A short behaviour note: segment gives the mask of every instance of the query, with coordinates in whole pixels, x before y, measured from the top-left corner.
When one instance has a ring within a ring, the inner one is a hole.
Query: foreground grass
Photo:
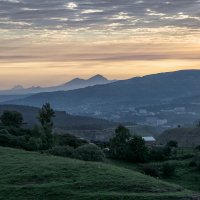
[[[179,161],[170,161],[170,163],[171,163],[176,167],[176,171],[175,176],[174,176],[170,178],[164,179],[165,180],[169,182],[177,184],[183,186],[183,187],[191,190],[200,192],[200,171],[198,171],[196,167],[190,167],[189,164],[191,160],[189,159],[185,159],[187,160]],[[158,164],[157,164],[158,166],[160,165]]]
[[[65,199],[76,200],[97,200],[104,199],[102,200],[120,199],[155,200],[160,199],[165,200],[182,199],[186,200],[193,196],[193,192],[186,190],[179,186],[164,182],[141,174],[132,170],[126,169],[125,168],[101,163],[94,163],[56,157],[46,155],[42,155],[38,153],[32,153],[14,149],[6,148],[0,148],[0,200],[61,200]]]
[[[149,163],[152,165],[156,166],[157,168],[161,168],[161,166],[165,163],[170,163],[174,165],[176,170],[175,171],[175,175],[171,177],[165,178],[160,178],[164,181],[179,185],[187,189],[192,190],[198,192],[200,192],[200,171],[198,171],[196,167],[190,167],[189,164],[191,160],[192,159],[186,159],[184,160],[173,160],[165,162]],[[107,162],[116,166],[125,168],[131,170],[137,171],[141,171],[141,169],[143,165],[141,164],[135,164],[121,161],[109,160]]]

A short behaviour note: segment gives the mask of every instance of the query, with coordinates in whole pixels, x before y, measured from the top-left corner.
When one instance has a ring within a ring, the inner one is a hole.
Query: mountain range
[[[10,104],[25,105],[40,107],[44,102],[50,102],[53,108],[59,110],[63,110],[73,114],[76,114],[92,116],[109,119],[117,119],[121,122],[124,117],[126,121],[132,121],[144,114],[143,121],[152,116],[155,118],[164,108],[169,106],[171,110],[175,109],[177,107],[189,107],[185,109],[190,109],[190,106],[195,106],[194,110],[200,110],[200,70],[184,70],[182,71],[170,72],[150,75],[142,77],[137,77],[126,80],[113,82],[102,85],[97,85],[84,88],[67,91],[45,92],[32,95],[25,98],[6,102]],[[178,119],[173,113],[171,113],[160,115],[162,120],[166,118],[170,120],[170,115]],[[193,120],[200,116],[199,113],[193,113],[192,115],[190,110],[185,110],[191,114],[191,119]],[[156,107],[160,106],[160,110],[153,111],[152,110],[148,117],[148,108]],[[140,109],[145,110],[143,114],[138,111]],[[184,118],[184,122],[188,120],[188,118]],[[179,114],[179,118],[183,117]],[[184,116],[187,116],[186,112]]]
[[[46,87],[34,86],[29,88],[25,88],[21,85],[17,85],[12,88],[13,89],[7,90],[0,90],[0,95],[16,95],[33,94],[43,92],[63,91],[73,90],[75,89],[84,88],[90,86],[106,84],[117,81],[115,80],[109,80],[103,76],[101,75],[96,75],[88,79],[86,79],[76,78],[70,81],[60,85],[50,87]]]

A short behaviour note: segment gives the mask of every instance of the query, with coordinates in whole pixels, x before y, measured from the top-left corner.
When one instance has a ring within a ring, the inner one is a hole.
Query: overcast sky
[[[62,0],[0,0],[0,88],[8,88],[17,84],[22,84],[27,87],[33,85],[53,85],[64,82],[77,76],[85,78],[95,74],[101,74],[111,78],[123,79],[135,76],[166,71],[172,71],[182,69],[200,69],[200,0],[78,0],[74,1]]]

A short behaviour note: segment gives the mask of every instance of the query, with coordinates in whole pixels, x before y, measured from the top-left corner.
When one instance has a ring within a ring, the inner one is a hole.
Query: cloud
[[[106,26],[112,23],[119,23],[123,25],[123,29],[126,30],[138,28],[153,28],[165,26],[170,26],[196,28],[200,26],[199,21],[199,14],[200,4],[199,0],[182,0],[174,1],[170,0],[166,1],[160,0],[127,0],[121,1],[111,0],[107,1],[89,0],[84,1],[80,0],[73,1],[65,0],[60,0],[56,1],[50,0],[46,1],[36,0],[0,0],[0,18],[9,18],[9,21],[16,22],[22,21],[33,25],[30,27],[26,27],[27,30],[34,29],[56,29],[61,26],[63,30],[70,29],[74,27],[84,28],[85,27],[95,31],[100,26]],[[11,23],[7,23],[6,27],[4,22],[4,29],[12,30],[13,28]],[[61,20],[54,20],[55,18],[59,19],[68,19],[67,23]],[[137,19],[137,23],[135,23],[134,19]],[[189,24],[187,20],[190,20],[191,23]],[[18,28],[17,24],[14,28]],[[21,28],[20,23],[19,28]],[[120,31],[120,26],[118,30]]]
[[[68,5],[67,3],[65,7],[69,9],[73,10],[79,6],[77,4],[73,2],[69,2]]]

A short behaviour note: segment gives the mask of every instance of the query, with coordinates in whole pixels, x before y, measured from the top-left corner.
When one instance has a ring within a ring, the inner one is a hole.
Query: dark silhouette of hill
[[[116,126],[115,123],[107,121],[107,120],[100,119],[88,117],[80,116],[76,116],[70,115],[65,112],[60,111],[56,111],[56,116],[54,120],[55,126],[57,128],[58,128],[66,130],[99,130],[104,129],[110,127]],[[39,108],[31,107],[27,106],[11,105],[0,105],[0,115],[6,110],[17,111],[21,113],[22,113],[25,122],[27,126],[32,126],[36,124],[38,124],[38,118],[37,120]]]

